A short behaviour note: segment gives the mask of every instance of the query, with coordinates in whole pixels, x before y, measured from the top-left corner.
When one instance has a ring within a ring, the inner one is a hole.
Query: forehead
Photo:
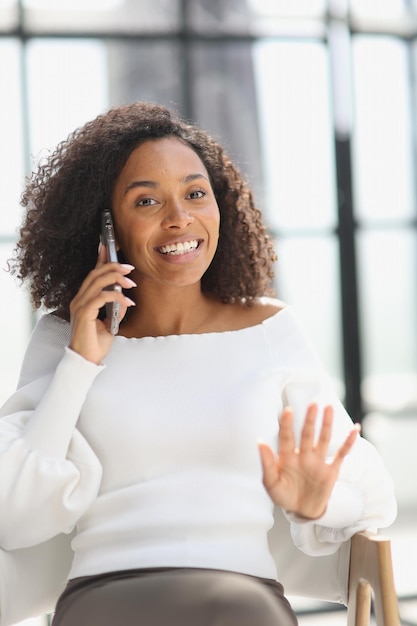
[[[124,167],[121,172],[119,179],[126,179],[131,177],[135,177],[139,174],[148,178],[156,177],[167,174],[176,175],[181,178],[191,173],[200,173],[204,175],[208,178],[208,173],[202,161],[195,151],[188,145],[176,137],[171,137],[152,140],[148,140],[132,151]]]

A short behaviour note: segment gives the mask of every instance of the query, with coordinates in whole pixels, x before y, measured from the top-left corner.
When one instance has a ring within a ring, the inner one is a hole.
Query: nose
[[[187,210],[180,201],[171,200],[167,205],[165,214],[162,221],[162,227],[168,229],[173,229],[175,228],[182,229],[188,226],[194,222],[194,217]]]

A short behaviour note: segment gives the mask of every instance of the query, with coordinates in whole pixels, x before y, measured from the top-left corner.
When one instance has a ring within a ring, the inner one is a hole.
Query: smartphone
[[[110,210],[106,209],[102,212],[101,233],[101,243],[105,246],[107,253],[107,262],[116,262],[118,261],[114,228],[112,217]],[[109,332],[114,335],[117,335],[119,328],[120,306],[120,302],[111,302],[106,304],[106,316],[109,321]],[[121,286],[117,284],[113,284],[105,289],[121,292],[122,290]]]

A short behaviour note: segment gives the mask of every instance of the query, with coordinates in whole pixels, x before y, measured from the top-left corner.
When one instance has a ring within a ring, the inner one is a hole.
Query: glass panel
[[[159,103],[183,112],[183,88],[181,82],[183,71],[182,67],[181,46],[179,42],[148,41],[144,42],[132,41],[110,41],[107,45],[107,59],[108,85],[110,105],[117,105],[139,100]]]
[[[278,32],[284,29],[311,29],[313,25],[304,23],[302,18],[317,18],[323,15],[326,9],[326,0],[293,0],[289,2],[285,0],[229,0],[225,2],[213,2],[213,0],[193,0],[188,6],[189,13],[188,17],[191,28],[200,32],[225,33],[255,33],[269,32],[274,29]]]
[[[326,0],[293,0],[289,3],[288,0],[246,0],[253,15],[262,15],[270,17],[275,16],[303,17],[316,16],[324,15],[326,8]]]
[[[178,0],[73,0],[69,2],[65,0],[23,0],[23,5],[25,9],[25,24],[27,29],[39,32],[57,31],[62,32],[67,31],[80,33],[100,32],[104,31],[129,33],[136,32],[164,32],[178,29],[179,17]]]
[[[334,158],[329,86],[328,58],[325,46],[317,43],[273,42],[261,42],[254,47],[254,59],[259,113],[268,218],[273,227],[279,229],[311,229],[334,228],[336,221]]]
[[[356,118],[354,140],[354,171],[356,190],[356,208],[358,217],[364,220],[387,220],[392,222],[404,218],[411,218],[414,214],[414,176],[410,103],[409,71],[406,44],[396,39],[385,37],[358,37],[354,39],[353,52],[353,70],[354,74]]]
[[[417,457],[415,451],[415,443],[417,439],[417,416],[415,412],[405,415],[391,415],[380,412],[366,415],[363,425],[364,436],[376,446],[394,483],[395,494],[398,506],[398,516],[394,526],[389,529],[390,536],[393,541],[393,561],[396,587],[399,597],[415,598],[417,589],[416,579],[413,571],[415,559],[409,557],[416,554],[416,520],[417,498],[415,479],[417,472]],[[417,615],[415,603],[401,603],[401,624],[413,624]]]
[[[0,290],[3,306],[0,307],[0,378],[1,382],[0,389],[0,406],[14,390],[16,386],[23,356],[31,330],[31,320],[29,303],[24,289],[18,288],[16,283],[9,273],[4,271],[7,267],[7,261],[12,255],[12,244],[0,244]]]
[[[201,126],[220,139],[226,150],[250,181],[259,204],[263,207],[258,119],[257,105],[255,93],[255,79],[251,45],[243,43],[229,44],[216,43],[196,44],[192,47],[191,60],[193,116]]]
[[[28,91],[30,122],[30,134],[31,154],[37,163],[43,149],[52,149],[71,132],[106,108],[108,103],[106,73],[106,53],[104,44],[98,41],[88,40],[66,40],[52,39],[38,40],[29,41],[27,48]],[[84,71],[88,66],[88,72]]]
[[[394,229],[387,231],[371,232],[365,231],[358,235],[358,256],[360,299],[361,335],[363,346],[363,372],[364,378],[363,389],[364,399],[368,407],[384,410],[400,411],[412,405],[417,407],[417,299],[415,270],[417,266],[415,233],[411,231]]]
[[[276,269],[276,281],[278,297],[293,307],[319,353],[326,370],[335,380],[340,397],[344,397],[341,337],[341,318],[339,298],[339,265],[337,240],[332,237],[292,237],[279,239],[275,246],[278,254],[278,265]]]
[[[16,39],[1,39],[0,44],[0,82],[2,86],[0,102],[0,144],[2,148],[0,152],[0,170],[5,184],[0,185],[0,234],[13,236],[21,216],[19,201],[24,182],[24,172],[22,108],[22,99],[20,77],[20,46]]]
[[[171,43],[151,42],[142,43],[95,40],[82,40],[36,39],[28,43],[28,65],[31,132],[31,151],[37,161],[40,150],[53,147],[75,129],[111,106],[140,99],[160,102],[176,108],[181,108],[180,64],[178,46]],[[90,71],[85,72],[86,65]]]
[[[413,103],[417,103],[417,39],[412,43],[410,44],[411,52],[411,67],[410,78],[412,93],[412,99]],[[412,120],[414,133],[412,138],[414,142],[415,150],[414,154],[415,162],[417,164],[417,108],[415,104],[412,107]],[[417,0],[416,0],[416,7],[415,9],[417,18]],[[414,172],[414,179],[417,183],[415,173]],[[417,197],[416,199],[416,206],[417,204]],[[416,191],[417,189],[417,184],[416,185]]]
[[[17,0],[0,0],[0,31],[6,32],[17,27],[18,23],[18,7]]]
[[[401,14],[405,6],[406,0],[350,0],[350,9],[352,13],[361,17],[373,17],[377,19],[387,17],[395,17]]]

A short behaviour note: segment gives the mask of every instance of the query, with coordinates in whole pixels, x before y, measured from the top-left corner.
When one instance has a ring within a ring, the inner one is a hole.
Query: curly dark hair
[[[96,263],[100,226],[100,216],[103,209],[111,206],[112,193],[116,181],[131,152],[146,140],[175,136],[186,143],[198,154],[207,169],[220,212],[220,230],[218,248],[210,266],[202,278],[202,290],[217,295],[225,302],[243,299],[250,304],[256,296],[272,295],[273,262],[276,258],[271,241],[248,186],[219,143],[198,127],[175,117],[167,108],[155,104],[139,102],[125,106],[112,108],[69,135],[38,168],[29,179],[20,201],[26,212],[11,265],[13,273],[23,280],[28,280],[34,308],[44,307],[56,310],[62,317],[69,318],[69,305],[86,276]]]

